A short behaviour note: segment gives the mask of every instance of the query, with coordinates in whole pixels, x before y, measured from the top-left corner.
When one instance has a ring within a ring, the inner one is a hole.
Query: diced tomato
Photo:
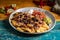
[[[42,11],[41,16],[46,17],[45,12],[44,14]]]
[[[33,14],[31,15],[38,16],[42,19],[46,17],[44,13],[42,12],[41,12],[34,10]]]

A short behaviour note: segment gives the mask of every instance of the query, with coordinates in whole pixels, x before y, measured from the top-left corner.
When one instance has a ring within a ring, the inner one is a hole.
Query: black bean
[[[23,20],[28,20],[25,18],[23,18]]]
[[[22,22],[22,20],[18,21],[21,22]]]
[[[34,23],[34,27],[37,27],[37,24]]]
[[[31,19],[35,22],[36,22],[39,20],[35,18],[35,17]]]
[[[23,17],[21,16],[23,15],[19,15],[19,18]]]

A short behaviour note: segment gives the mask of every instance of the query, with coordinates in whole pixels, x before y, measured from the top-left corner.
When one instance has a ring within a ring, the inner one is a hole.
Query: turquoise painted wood
[[[7,20],[5,21],[0,21],[0,40],[60,40],[60,22],[56,22],[55,28],[49,32],[44,34],[36,35],[28,35],[21,33],[20,33],[15,30],[10,26],[8,21]]]

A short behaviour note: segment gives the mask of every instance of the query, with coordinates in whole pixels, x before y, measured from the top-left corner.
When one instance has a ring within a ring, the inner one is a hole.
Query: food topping
[[[34,10],[32,14],[31,14],[27,12],[28,13],[19,12],[14,14],[12,20],[11,18],[11,22],[17,29],[18,30],[24,32],[36,33],[41,32],[47,31],[49,29],[49,25],[47,25],[51,23],[51,19],[48,17],[43,13],[36,10]]]

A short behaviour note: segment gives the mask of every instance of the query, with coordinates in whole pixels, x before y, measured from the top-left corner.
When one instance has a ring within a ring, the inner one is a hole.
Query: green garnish
[[[0,9],[0,13],[5,13],[5,10],[1,8]]]
[[[47,24],[50,24],[51,23],[51,19],[49,17],[45,17],[44,20]]]

